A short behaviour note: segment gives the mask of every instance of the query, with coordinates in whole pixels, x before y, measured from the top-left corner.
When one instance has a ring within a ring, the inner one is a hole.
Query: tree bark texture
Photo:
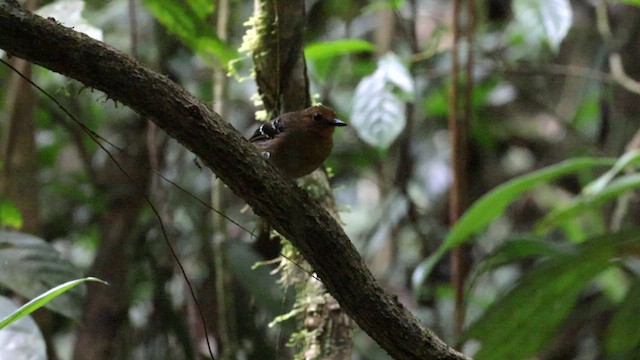
[[[55,22],[26,12],[0,0],[0,47],[13,56],[17,56],[78,80],[90,87],[103,91],[112,99],[130,107],[142,115],[150,118],[161,128],[194,153],[239,196],[245,200],[259,216],[263,217],[296,246],[315,270],[327,288],[353,320],[395,359],[466,359],[463,355],[450,348],[399,303],[397,297],[386,294],[373,277],[345,233],[332,216],[293,182],[286,179],[270,164],[239,133],[205,105],[164,76],[156,73],[114,48],[62,26]]]
[[[260,0],[256,9],[263,23],[255,27],[265,29],[257,32],[257,44],[259,48],[253,52],[254,65],[259,92],[268,113],[276,114],[303,109],[311,105],[302,36],[306,20],[304,0],[279,1],[275,0]],[[283,271],[283,276],[290,279],[282,279],[285,286],[296,285],[296,306],[305,306],[305,310],[300,317],[297,333],[306,330],[306,334],[300,342],[302,347],[298,355],[311,359],[331,359],[336,360],[351,359],[352,347],[352,321],[328,292],[324,285],[308,274],[297,276],[289,276],[289,271]],[[305,179],[310,186],[319,189],[313,198],[322,202],[323,207],[333,214],[337,213],[333,196],[326,173],[320,170]],[[299,253],[292,258],[300,258]],[[293,267],[301,265],[287,264]]]
[[[271,115],[303,109],[311,105],[311,101],[308,89],[308,79],[306,75],[306,66],[303,53],[303,40],[302,36],[305,22],[304,1],[300,0],[277,1],[271,0],[258,0],[256,11],[261,18],[260,23],[258,49],[252,50],[256,73],[256,80],[261,98],[265,108]]]

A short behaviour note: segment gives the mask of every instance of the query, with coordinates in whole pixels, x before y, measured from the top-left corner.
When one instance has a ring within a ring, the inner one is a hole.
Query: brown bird
[[[330,155],[333,145],[332,136],[336,126],[346,126],[347,124],[336,118],[335,112],[330,108],[323,106],[312,106],[300,111],[286,113],[260,126],[249,140],[286,176],[293,179],[307,175],[320,167],[326,158]]]
[[[260,126],[249,140],[286,176],[293,179],[307,175],[319,168],[331,152],[333,145],[332,136],[336,126],[347,126],[343,121],[337,119],[333,110],[324,106],[312,106],[300,111],[286,113]],[[277,238],[271,239],[271,229],[266,221],[261,221],[258,226],[259,230],[254,247],[259,252],[268,259],[274,258],[280,254],[280,242]]]

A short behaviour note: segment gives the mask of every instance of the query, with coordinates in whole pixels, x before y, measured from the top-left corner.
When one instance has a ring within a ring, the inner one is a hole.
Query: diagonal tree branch
[[[280,232],[292,241],[316,271],[327,288],[351,317],[395,359],[467,359],[463,355],[450,348],[429,330],[422,326],[416,318],[393,297],[382,290],[337,222],[294,183],[283,178],[274,167],[267,163],[239,133],[205,105],[164,76],[156,73],[118,50],[60,25],[53,20],[45,19],[17,8],[5,0],[0,0],[0,47],[13,55],[78,80],[91,87],[103,91],[112,99],[127,105],[143,116],[151,118],[157,125],[194,153],[239,196],[249,204],[257,214],[265,218]]]

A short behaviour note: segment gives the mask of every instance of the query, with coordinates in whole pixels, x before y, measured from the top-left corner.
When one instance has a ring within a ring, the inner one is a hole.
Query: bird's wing
[[[250,142],[256,142],[265,140],[269,140],[274,138],[280,133],[284,131],[282,124],[281,118],[278,117],[273,120],[263,124],[259,127],[249,139]]]

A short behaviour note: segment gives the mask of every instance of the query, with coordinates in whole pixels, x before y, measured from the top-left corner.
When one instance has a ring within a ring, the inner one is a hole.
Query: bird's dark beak
[[[330,123],[334,126],[346,126],[348,125],[344,122],[338,119],[332,119],[334,120]]]

